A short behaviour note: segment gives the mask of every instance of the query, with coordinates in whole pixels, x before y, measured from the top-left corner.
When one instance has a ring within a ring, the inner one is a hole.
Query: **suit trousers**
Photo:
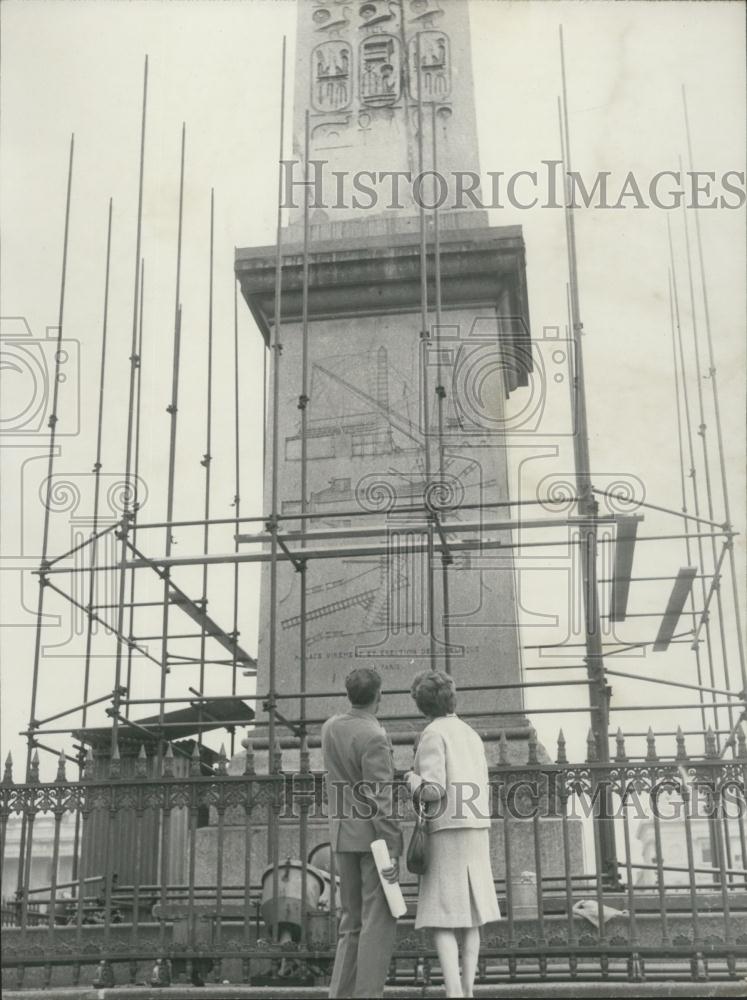
[[[373,857],[371,853],[341,852],[335,855],[337,873],[340,878],[341,916],[338,942],[329,993],[329,998],[367,998],[382,997],[396,938],[397,921],[391,914]]]

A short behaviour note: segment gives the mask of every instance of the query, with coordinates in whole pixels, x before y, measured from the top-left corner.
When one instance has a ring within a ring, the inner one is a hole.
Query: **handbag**
[[[417,875],[422,875],[426,873],[428,866],[430,850],[426,811],[420,795],[420,789],[417,789],[413,796],[413,803],[416,817],[414,830],[408,846],[406,861],[408,871]]]

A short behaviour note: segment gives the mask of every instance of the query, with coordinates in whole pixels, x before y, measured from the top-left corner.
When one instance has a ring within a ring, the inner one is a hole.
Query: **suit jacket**
[[[482,740],[472,727],[454,715],[436,718],[423,730],[416,754],[414,770],[408,773],[407,781],[412,793],[425,782],[435,785],[423,791],[423,801],[428,803],[429,829],[433,831],[457,828],[489,828],[491,815],[487,763]]]
[[[334,716],[323,724],[321,737],[326,776],[329,818],[332,848],[339,852],[369,852],[372,841],[380,838],[385,840],[392,856],[402,854],[402,833],[393,809],[394,764],[392,748],[385,730],[373,714],[352,707],[348,712]]]

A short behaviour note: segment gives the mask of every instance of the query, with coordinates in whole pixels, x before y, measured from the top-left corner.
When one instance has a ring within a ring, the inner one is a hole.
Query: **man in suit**
[[[351,709],[327,720],[322,729],[322,749],[325,762],[331,841],[340,880],[341,918],[338,943],[329,994],[331,998],[382,997],[396,935],[396,919],[391,915],[370,848],[371,843],[378,838],[386,841],[393,863],[383,874],[389,882],[397,882],[399,874],[399,857],[402,852],[402,833],[393,809],[393,785],[394,773],[392,748],[385,730],[376,717],[381,697],[381,678],[375,670],[363,667],[352,670],[345,681]]]

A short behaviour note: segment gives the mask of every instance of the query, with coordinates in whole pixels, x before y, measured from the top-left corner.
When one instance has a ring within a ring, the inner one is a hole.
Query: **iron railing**
[[[222,753],[212,774],[195,758],[188,774],[177,775],[169,754],[155,776],[141,753],[135,773],[122,778],[119,758],[109,763],[103,776],[89,762],[80,781],[68,781],[61,766],[57,781],[14,784],[8,771],[0,789],[4,861],[7,826],[24,825],[21,889],[3,904],[3,973],[8,986],[95,981],[98,985],[154,980],[323,983],[331,968],[336,938],[339,888],[327,842],[323,773],[306,768],[257,774],[251,746],[236,774]],[[620,740],[612,763],[596,762],[593,745],[584,763],[568,764],[561,742],[555,763],[544,763],[533,739],[526,765],[509,764],[505,740],[500,744],[500,762],[491,768],[493,868],[503,919],[484,928],[479,977],[484,982],[599,978],[628,980],[733,978],[747,971],[747,884],[745,826],[745,749],[742,737],[734,760],[719,759],[710,743],[703,757],[688,758],[681,739],[674,757],[660,758],[651,739],[646,760],[628,760]],[[413,928],[418,883],[405,872],[402,885],[408,904],[391,970],[391,982],[437,982],[440,975],[428,935]],[[35,842],[34,821],[41,813],[54,816],[51,885],[31,889],[27,881],[36,850],[51,848]],[[61,820],[71,814],[80,818],[82,831],[75,881],[59,882]],[[603,867],[598,830],[607,823],[614,827],[617,856],[615,871]],[[402,785],[396,798],[406,829],[410,813]],[[271,865],[273,837],[280,843],[276,870]]]

